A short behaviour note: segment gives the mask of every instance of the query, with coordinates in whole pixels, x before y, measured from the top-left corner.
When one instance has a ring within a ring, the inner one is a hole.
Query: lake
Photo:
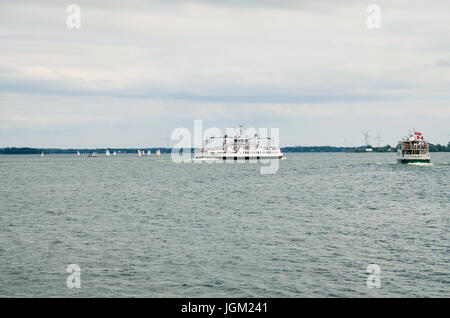
[[[260,165],[252,163],[175,163],[166,155],[140,158],[131,154],[97,158],[69,155],[20,155],[0,156],[0,296],[5,297],[358,297],[450,297],[450,242],[449,237],[450,153],[431,153],[432,165],[414,165],[396,164],[396,153],[286,153],[287,160],[282,160],[276,174],[260,174]],[[66,270],[70,263],[80,267],[81,288],[68,288],[66,281],[70,274]],[[380,288],[368,288],[366,267],[371,264],[379,265]]]

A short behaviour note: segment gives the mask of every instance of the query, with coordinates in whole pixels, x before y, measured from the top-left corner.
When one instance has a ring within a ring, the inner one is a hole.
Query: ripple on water
[[[33,156],[0,156],[0,210],[0,257],[0,296],[33,297],[39,296],[88,297],[94,296],[195,297],[311,297],[450,296],[448,254],[450,247],[448,238],[450,183],[450,154],[432,154],[433,165],[401,165],[395,163],[395,154],[288,154],[288,160],[280,161],[280,170],[275,175],[260,175],[258,166],[253,164],[174,164],[167,158],[140,160],[128,155],[92,160],[63,155],[47,156],[43,162]],[[70,291],[65,285],[67,264],[79,264],[82,271],[82,289]],[[366,267],[373,262],[381,267],[382,288],[376,290],[368,289]]]

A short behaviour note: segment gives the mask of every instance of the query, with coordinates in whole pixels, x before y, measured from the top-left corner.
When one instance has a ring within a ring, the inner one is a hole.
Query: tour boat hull
[[[222,155],[213,155],[203,154],[205,155],[200,154],[200,155],[195,156],[195,159],[206,159],[227,160],[248,160],[246,161],[254,160],[275,159],[280,159],[284,158],[283,154],[271,155],[250,156],[243,156],[230,154]]]
[[[398,163],[430,163],[430,159],[398,159]]]

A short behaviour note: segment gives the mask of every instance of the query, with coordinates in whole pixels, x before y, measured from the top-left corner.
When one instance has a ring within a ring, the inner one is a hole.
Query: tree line
[[[354,153],[361,152],[366,152],[366,148],[371,148],[373,152],[395,152],[398,147],[392,147],[389,145],[381,147],[364,146],[354,147],[319,146],[293,146],[281,148],[282,152],[346,152]],[[88,148],[82,149],[70,149],[48,148],[13,147],[9,147],[5,148],[0,148],[0,154],[39,154],[43,152],[46,154],[77,154],[78,151],[85,154],[94,152],[97,153],[104,153],[107,148],[98,148],[92,149]],[[450,152],[450,141],[447,145],[433,144],[429,143],[430,152]],[[108,148],[110,152],[127,153],[137,153],[137,149],[131,148]],[[172,153],[172,148],[143,148],[139,150],[146,151],[150,150],[153,154],[158,149],[163,153]]]

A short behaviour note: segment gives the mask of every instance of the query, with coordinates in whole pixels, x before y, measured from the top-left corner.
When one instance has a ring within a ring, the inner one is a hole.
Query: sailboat
[[[151,156],[151,150],[149,148],[147,155],[147,156]]]
[[[80,156],[80,152],[78,150],[77,152],[77,156]]]
[[[141,151],[138,149],[138,157],[141,157],[142,155]]]
[[[91,153],[93,154],[89,154],[88,157],[92,157],[93,158],[97,157],[97,154],[94,152]]]
[[[158,156],[158,158],[161,154],[160,150],[158,149],[156,152],[156,156]]]
[[[105,155],[108,157],[110,157],[110,153],[109,149],[107,149]]]
[[[117,154],[117,152],[115,150],[113,153],[113,156],[116,156]]]
[[[40,156],[42,159],[44,156],[44,152],[42,152]]]

